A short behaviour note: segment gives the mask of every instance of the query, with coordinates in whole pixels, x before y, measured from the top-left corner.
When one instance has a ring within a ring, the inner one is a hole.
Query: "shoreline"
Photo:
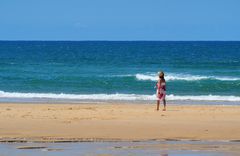
[[[0,99],[0,105],[3,104],[45,104],[62,104],[66,105],[73,104],[73,105],[92,104],[136,104],[150,105],[154,105],[156,104],[156,100],[73,100],[65,99],[67,100],[51,99],[10,99]],[[207,105],[214,106],[240,106],[240,105],[239,101],[212,101],[204,100],[200,101],[192,100],[167,100],[167,105],[174,105],[178,106],[183,105],[196,106],[194,105],[201,106],[209,106]]]
[[[116,139],[94,138],[59,138],[61,137],[55,138],[47,138],[43,137],[45,138],[0,138],[0,144],[3,143],[88,143],[93,142],[91,143],[98,142],[139,142],[180,142],[189,142],[193,143],[204,142],[208,142],[227,143],[240,143],[240,139],[234,140],[210,140],[192,139],[176,139],[172,138],[160,139]]]
[[[167,112],[159,111],[155,111],[155,104],[141,104],[117,103],[113,104],[109,103],[97,104],[21,104],[6,104],[0,103],[0,142],[99,142],[131,141],[135,142],[142,141],[215,141],[240,142],[239,124],[240,118],[240,106],[208,105],[167,105]]]

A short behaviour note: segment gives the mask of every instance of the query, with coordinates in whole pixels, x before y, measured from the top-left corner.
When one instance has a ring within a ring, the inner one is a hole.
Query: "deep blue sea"
[[[157,80],[157,71],[164,71],[167,84],[167,100],[193,100],[200,101],[204,100],[211,101],[231,101],[240,102],[240,42],[188,42],[128,41],[25,41],[0,41],[0,99],[58,99],[81,100],[154,100],[156,92],[154,88]]]

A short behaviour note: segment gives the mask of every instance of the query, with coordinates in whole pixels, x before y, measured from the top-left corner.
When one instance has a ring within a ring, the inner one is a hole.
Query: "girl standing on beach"
[[[164,107],[163,111],[166,111],[166,102],[165,98],[166,94],[166,83],[164,77],[164,72],[161,71],[159,74],[159,79],[156,85],[157,91],[157,110],[159,110],[160,101],[163,101]]]

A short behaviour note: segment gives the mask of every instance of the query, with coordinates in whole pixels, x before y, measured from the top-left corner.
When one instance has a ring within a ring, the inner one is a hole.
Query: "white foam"
[[[196,81],[200,80],[209,79],[224,81],[236,81],[240,80],[240,78],[236,77],[226,77],[222,76],[224,77],[216,76],[204,76],[198,75],[182,74],[171,74],[171,73],[167,75],[166,74],[165,79],[168,81],[180,80],[187,81]],[[137,74],[135,75],[137,80],[144,80],[157,81],[158,79],[158,78],[157,74]]]
[[[28,93],[12,92],[8,92],[0,91],[0,98],[19,98],[23,99],[36,98],[58,99],[62,99],[79,100],[156,100],[156,97],[154,93],[154,95],[150,95],[130,94],[81,94],[68,94],[60,93],[62,94],[48,93]],[[187,96],[181,96],[170,94],[172,95],[167,95],[167,100],[185,100],[204,101],[240,101],[240,97],[238,96],[227,96],[213,95],[209,95]]]
[[[158,77],[154,75],[138,74],[136,74],[136,78],[139,80],[146,80],[157,81]]]
[[[169,100],[186,100],[201,101],[240,101],[240,97],[238,96],[228,96],[212,95],[206,95],[190,96],[179,96],[171,94],[172,95],[168,95],[167,98]]]
[[[154,99],[155,96],[151,95],[146,95],[128,94],[117,94],[119,93],[113,94],[66,94],[62,93],[58,94],[52,93],[28,93],[12,92],[8,92],[0,91],[0,98],[40,98],[59,99],[64,99],[89,100],[149,100]]]

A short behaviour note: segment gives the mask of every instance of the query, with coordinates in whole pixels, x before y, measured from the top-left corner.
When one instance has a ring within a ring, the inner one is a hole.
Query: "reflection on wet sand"
[[[217,141],[219,142],[203,141],[151,141],[129,142],[123,141],[121,142],[87,142],[65,143],[10,143],[0,143],[0,149],[1,153],[5,156],[16,156],[20,155],[29,156],[42,156],[40,155],[51,156],[79,155],[88,156],[103,156],[126,155],[134,155],[141,156],[145,155],[162,156],[187,155],[191,156],[200,155],[208,156],[217,155],[240,155],[240,142],[225,142]]]

